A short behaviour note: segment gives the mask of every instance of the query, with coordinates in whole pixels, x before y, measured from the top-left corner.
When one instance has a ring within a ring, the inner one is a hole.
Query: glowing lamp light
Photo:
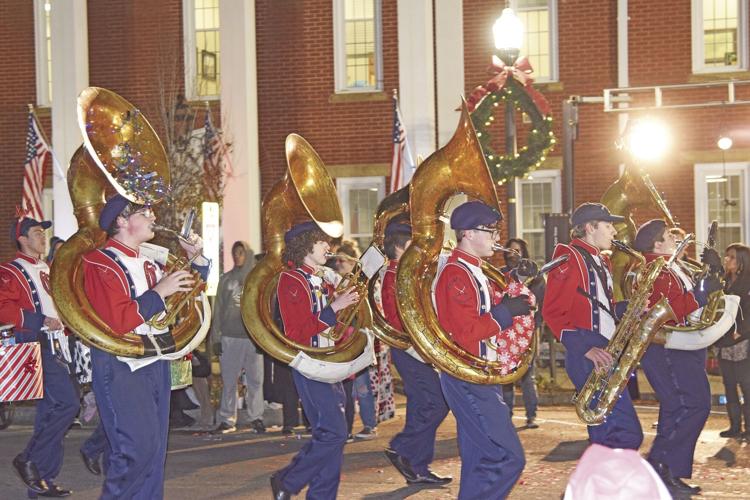
[[[654,119],[643,119],[633,124],[630,129],[625,139],[627,148],[632,155],[637,159],[643,161],[656,161],[662,158],[669,148],[671,144],[671,138],[668,127],[661,121]]]
[[[724,151],[728,150],[732,147],[733,143],[732,139],[725,135],[723,135],[718,138],[717,144],[718,148]]]
[[[505,64],[512,65],[518,57],[522,45],[524,29],[522,22],[515,14],[513,10],[509,8],[505,8],[500,16],[493,25],[493,35],[496,49],[498,49],[500,57]]]

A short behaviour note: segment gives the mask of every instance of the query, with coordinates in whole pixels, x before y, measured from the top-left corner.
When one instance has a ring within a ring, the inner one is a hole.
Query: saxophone
[[[648,305],[655,281],[663,270],[669,267],[689,242],[683,240],[667,262],[664,257],[660,257],[647,264],[641,254],[619,242],[615,241],[614,246],[619,250],[626,253],[639,260],[641,264],[637,274],[635,287],[629,300],[627,309],[605,350],[612,356],[614,362],[608,370],[592,371],[583,387],[573,399],[579,419],[588,425],[601,425],[611,412],[624,390],[637,365],[657,332],[667,322],[677,320],[666,297],[662,297],[654,306],[648,309]]]

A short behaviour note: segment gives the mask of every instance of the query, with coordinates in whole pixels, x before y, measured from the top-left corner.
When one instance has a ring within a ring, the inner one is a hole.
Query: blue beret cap
[[[654,243],[664,232],[667,228],[666,222],[662,219],[653,219],[643,224],[637,231],[633,244],[634,249],[640,252],[646,252],[651,251]]]
[[[589,203],[582,203],[573,213],[571,219],[571,224],[575,226],[593,221],[616,222],[620,222],[624,221],[624,217],[615,215],[612,215],[607,207],[599,203]]]
[[[450,219],[451,228],[455,230],[466,230],[476,228],[481,225],[490,226],[495,224],[502,219],[502,215],[498,210],[478,201],[471,201],[463,204],[456,208],[453,212]]]
[[[124,196],[117,194],[108,199],[99,217],[99,224],[100,228],[106,231],[112,226],[112,224],[116,219],[128,205],[130,203]]]
[[[38,221],[28,217],[24,217],[20,220],[16,219],[11,225],[10,232],[11,241],[17,241],[18,237],[27,235],[29,229],[36,226],[40,226],[45,230],[51,227],[52,225],[51,221]]]
[[[319,231],[319,226],[313,221],[307,221],[300,223],[293,226],[285,233],[284,238],[285,244],[289,244],[293,239],[302,234],[306,232],[318,229]]]
[[[412,232],[412,228],[409,224],[401,222],[391,221],[386,226],[384,233],[385,237],[397,234],[406,234],[411,236]]]

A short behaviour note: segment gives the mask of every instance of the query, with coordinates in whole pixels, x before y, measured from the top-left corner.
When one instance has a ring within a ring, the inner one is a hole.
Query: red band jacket
[[[137,329],[155,315],[163,311],[166,306],[160,295],[152,289],[162,275],[161,269],[151,260],[140,255],[138,250],[131,248],[116,240],[110,238],[102,248],[87,253],[83,258],[84,288],[87,296],[97,314],[109,325],[116,334],[124,335]]]
[[[652,292],[649,298],[649,307],[653,306],[662,296],[667,297],[670,304],[679,324],[684,323],[688,315],[702,306],[692,291],[693,286],[692,279],[683,273],[674,269],[674,267],[662,271],[657,278],[654,284]],[[659,257],[669,258],[669,256],[665,256],[652,253],[647,253],[645,256],[647,262],[651,262]],[[680,278],[681,273],[684,278]]]
[[[385,318],[388,323],[394,328],[400,331],[404,331],[397,307],[396,290],[396,277],[399,260],[390,260],[382,281],[381,294],[381,301]]]
[[[470,353],[490,359],[496,359],[497,352],[488,347],[484,340],[497,335],[500,331],[513,323],[512,317],[506,308],[500,304],[500,293],[481,271],[481,259],[455,248],[437,277],[434,294],[438,319],[441,325],[452,337],[457,344]]]
[[[49,268],[46,262],[18,252],[15,259],[0,265],[0,322],[4,324],[13,324],[18,342],[34,341],[38,340],[38,335],[44,324],[45,317],[58,318],[50,295]]]
[[[601,255],[598,249],[580,239],[574,239],[569,245],[559,244],[554,248],[553,259],[566,254],[570,256],[568,260],[548,273],[544,304],[542,311],[543,317],[557,339],[562,341],[562,333],[583,330],[599,333],[601,314],[609,314],[598,305],[594,306],[590,296],[599,297],[596,271],[586,263],[579,249],[600,259],[604,272],[611,276],[611,263],[607,257]],[[610,302],[610,304],[604,304],[615,316],[619,316],[626,306],[625,302],[615,304]]]
[[[329,347],[334,343],[320,334],[336,324],[336,315],[331,307],[327,302],[328,295],[332,292],[332,287],[323,282],[322,278],[314,275],[314,270],[308,266],[304,265],[298,269],[281,272],[277,288],[277,295],[281,319],[285,335],[290,339],[298,343],[315,347]]]

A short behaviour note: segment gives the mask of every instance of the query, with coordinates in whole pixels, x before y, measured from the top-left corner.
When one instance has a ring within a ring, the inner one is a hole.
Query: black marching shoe
[[[730,427],[730,428],[726,430],[719,433],[719,436],[723,438],[731,438],[740,437],[742,434],[739,428]]]
[[[35,464],[30,461],[23,461],[20,454],[14,458],[12,464],[23,482],[31,492],[42,493],[48,490],[48,483],[39,477],[39,474]]]
[[[417,474],[413,470],[407,460],[399,455],[397,452],[387,447],[383,452],[392,464],[405,479],[409,482],[413,481],[417,479]]]
[[[428,471],[426,475],[417,474],[415,479],[411,480],[407,478],[407,483],[412,484],[427,484],[442,485],[450,483],[452,480],[452,476],[441,476],[437,474],[432,471]]]
[[[270,482],[272,490],[274,500],[290,500],[292,497],[291,493],[284,490],[282,483],[279,477],[274,473],[270,478]]]
[[[662,480],[671,494],[679,496],[680,495],[692,495],[700,493],[701,488],[697,486],[690,486],[679,478],[674,477],[666,464],[660,463],[652,463],[654,469]]]
[[[48,490],[44,492],[39,493],[30,491],[28,493],[28,497],[33,499],[39,497],[49,497],[60,498],[69,496],[72,494],[72,490],[63,489],[57,485],[52,483],[48,483]]]
[[[83,462],[88,471],[95,475],[101,475],[101,470],[100,465],[98,459],[95,459],[88,456],[82,451],[80,453]]]

